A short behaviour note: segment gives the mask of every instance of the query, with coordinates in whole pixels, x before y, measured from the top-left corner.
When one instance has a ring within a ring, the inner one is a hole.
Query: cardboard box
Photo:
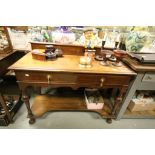
[[[147,102],[146,104],[145,100],[132,99],[128,107],[128,108],[131,112],[136,111],[150,111],[155,110],[155,101],[153,102]]]
[[[104,103],[103,97],[101,96],[100,92],[96,89],[85,89],[84,93],[86,105],[87,105],[87,109],[103,109]],[[88,99],[92,96],[91,95],[93,96],[93,94],[97,94],[97,98],[96,102],[90,102],[90,99]]]

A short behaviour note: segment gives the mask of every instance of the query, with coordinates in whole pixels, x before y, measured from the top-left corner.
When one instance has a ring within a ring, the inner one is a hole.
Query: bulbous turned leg
[[[35,118],[30,118],[29,123],[30,124],[34,124],[35,122]]]
[[[106,121],[109,125],[110,124],[112,123],[112,119],[111,118],[107,118]]]
[[[24,95],[23,98],[25,104],[27,108],[28,116],[26,117],[30,118],[29,123],[30,124],[31,124],[35,123],[35,119],[30,107],[29,98],[27,95]]]

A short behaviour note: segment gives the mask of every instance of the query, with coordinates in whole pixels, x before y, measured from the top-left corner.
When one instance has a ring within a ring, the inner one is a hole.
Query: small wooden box
[[[151,102],[146,104],[146,103],[138,101],[133,99],[133,101],[132,99],[128,107],[128,108],[131,112],[138,111],[150,111],[155,110],[155,102]]]
[[[45,61],[46,59],[45,55],[41,55],[32,53],[32,58],[37,60],[41,60]]]
[[[31,55],[32,53],[32,58],[37,60],[41,60],[45,61],[46,59],[45,53],[43,53],[43,50],[38,49],[34,49],[33,51],[32,49]]]

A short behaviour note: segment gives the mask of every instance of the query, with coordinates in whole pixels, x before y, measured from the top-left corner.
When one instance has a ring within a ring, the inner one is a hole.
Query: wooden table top
[[[20,70],[39,71],[46,71],[63,72],[82,73],[86,73],[103,74],[107,74],[132,75],[136,75],[136,73],[131,69],[125,65],[124,64],[120,67],[113,66],[112,64],[109,66],[103,66],[99,64],[99,62],[94,60],[92,64],[92,67],[88,68],[82,67],[79,65],[80,56],[74,55],[64,55],[64,56],[60,58],[56,58],[58,59],[54,61],[49,60],[47,61],[36,60],[32,58],[31,51],[11,66],[10,65],[9,69],[14,70]]]
[[[135,71],[138,72],[149,72],[147,71],[155,72],[155,64],[143,64],[139,62],[135,59],[128,56],[128,57],[123,59],[123,61]]]

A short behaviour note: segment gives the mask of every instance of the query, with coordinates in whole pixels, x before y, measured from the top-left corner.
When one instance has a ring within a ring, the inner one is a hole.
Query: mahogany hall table
[[[55,110],[93,111],[99,113],[102,117],[107,119],[107,122],[111,123],[113,118],[116,118],[116,114],[122,102],[121,102],[130,82],[134,79],[136,73],[125,65],[118,67],[112,65],[108,66],[101,66],[99,62],[94,60],[92,64],[92,67],[88,68],[84,68],[79,65],[80,56],[76,55],[66,55],[54,61],[42,61],[33,59],[31,53],[28,53],[13,65],[9,67],[10,70],[14,70],[15,72],[18,84],[23,93],[23,99],[27,108],[29,120],[29,123],[32,124],[34,123],[36,118],[42,116],[45,112]],[[27,88],[31,86],[31,87],[35,88],[42,87],[46,87],[50,86],[54,88],[69,87],[75,90],[79,88],[96,88],[100,89],[109,88],[119,88],[119,93],[111,107],[107,101],[103,109],[99,110],[96,109],[92,110],[87,109],[84,100],[76,99],[72,96],[67,99],[59,98],[59,104],[55,103],[56,98],[52,99],[47,99],[46,97],[40,96],[40,99],[37,100],[38,103],[34,103],[30,108],[29,97],[29,92]],[[68,105],[64,101],[68,100]],[[46,100],[51,101],[51,102],[44,101]],[[72,103],[70,100],[72,97]]]

